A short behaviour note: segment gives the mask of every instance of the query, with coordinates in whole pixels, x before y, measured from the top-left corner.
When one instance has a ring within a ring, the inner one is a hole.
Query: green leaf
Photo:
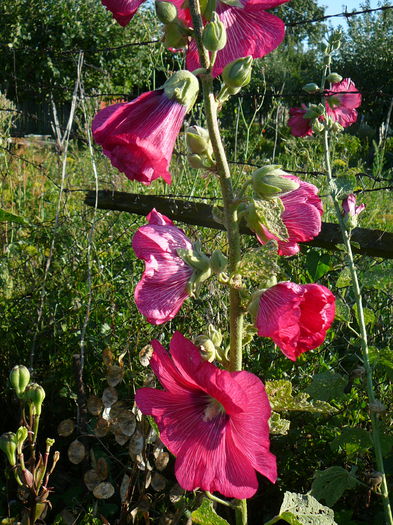
[[[344,428],[340,435],[335,438],[330,444],[331,449],[335,451],[343,451],[349,456],[356,454],[365,452],[372,447],[372,443],[371,434],[367,431],[360,428]]]
[[[355,176],[346,174],[347,175],[342,175],[337,177],[336,180],[336,184],[340,197],[343,197],[345,195],[352,193],[354,189],[357,185],[357,181]]]
[[[27,223],[26,219],[13,213],[7,211],[2,209],[0,209],[0,222],[12,222],[24,225],[28,224]]]
[[[359,482],[354,475],[343,468],[338,466],[333,466],[323,471],[316,471],[314,475],[314,479],[311,490],[311,494],[319,501],[324,500],[329,507],[333,506],[338,501],[345,491],[355,488]]]
[[[380,368],[382,367],[389,377],[393,378],[393,354],[391,350],[386,348],[382,349],[379,349],[375,347],[369,347],[370,362],[374,367],[377,366]]]
[[[224,519],[217,515],[213,508],[212,503],[208,498],[204,498],[204,499],[200,507],[191,513],[192,522],[197,524],[204,525],[229,525],[229,523]]]
[[[272,412],[269,422],[270,429],[270,433],[274,435],[285,435],[288,433],[290,426],[290,421],[281,417],[277,412]]]
[[[276,198],[267,200],[254,200],[255,211],[260,222],[266,226],[268,230],[280,240],[288,240],[288,231],[281,217],[284,209],[281,199]]]
[[[333,399],[341,399],[344,395],[344,390],[348,382],[344,377],[339,374],[327,371],[313,376],[312,383],[306,388],[306,392],[314,399],[325,401],[330,401]]]
[[[340,273],[336,283],[337,288],[343,288],[351,285],[352,281],[350,271],[348,267],[345,267]]]
[[[293,525],[337,525],[334,519],[334,514],[333,510],[320,504],[313,496],[287,492],[284,495],[284,499],[280,511],[280,516],[287,514],[287,516],[297,521],[288,521],[288,519],[284,518],[287,522]]]
[[[393,284],[393,281],[391,277],[391,264],[385,262],[385,264],[372,267],[372,268],[367,271],[363,272],[360,277],[360,280],[362,284],[362,287],[369,288],[373,288],[379,290],[386,290],[392,288]]]
[[[299,393],[294,397],[292,394],[292,383],[287,380],[277,380],[275,381],[267,381],[265,387],[273,410],[277,412],[288,411],[303,411],[317,413],[333,413],[337,410],[326,402],[317,400],[312,402],[308,401],[309,394],[305,393]]]
[[[268,520],[270,521],[264,524],[267,525],[273,525],[279,521],[283,520],[284,521],[285,521],[291,525],[302,525],[302,523],[298,520],[296,518],[293,513],[287,512],[285,512],[275,517],[271,520]]]
[[[375,315],[373,311],[368,308],[363,308],[363,310],[364,320],[366,325],[371,324],[372,326],[375,322]],[[358,322],[360,325],[359,320],[357,304],[353,304],[353,308],[355,312],[355,315]]]
[[[393,445],[393,435],[383,434],[380,437],[381,446],[382,450],[382,454],[384,457],[389,455],[392,449]]]
[[[349,306],[341,299],[336,297],[336,302],[335,319],[348,323],[351,321],[351,311]]]
[[[330,263],[331,259],[330,255],[326,254],[322,254],[318,251],[312,250],[307,255],[307,259],[306,263],[309,274],[313,282],[317,281],[331,269],[331,265]]]

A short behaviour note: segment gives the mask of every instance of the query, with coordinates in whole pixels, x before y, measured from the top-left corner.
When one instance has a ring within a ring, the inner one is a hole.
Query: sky
[[[364,2],[361,0],[318,0],[318,4],[326,7],[325,12],[326,15],[340,13],[345,11],[345,6],[348,11],[356,10],[360,10],[363,8],[361,6]],[[334,27],[340,25],[344,25],[346,27],[345,19],[341,17],[330,18],[329,20]],[[377,8],[379,3],[378,0],[370,0],[370,8]]]

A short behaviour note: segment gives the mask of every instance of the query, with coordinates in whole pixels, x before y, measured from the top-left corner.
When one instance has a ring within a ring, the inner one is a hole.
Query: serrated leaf
[[[339,466],[333,466],[323,471],[316,471],[314,475],[314,480],[311,489],[311,494],[319,501],[324,500],[329,507],[333,506],[338,501],[345,491],[355,488],[359,482],[352,473]]]
[[[381,266],[382,265],[375,266],[365,272],[362,272],[360,279],[363,287],[369,288],[373,288],[379,290],[390,289],[393,285],[393,281],[391,277],[392,269],[392,264],[390,261]]]
[[[277,516],[270,520],[264,525],[273,525],[279,521],[283,520],[284,521],[291,525],[302,525],[302,523],[298,520],[296,518],[291,512],[285,512]]]
[[[287,492],[284,495],[284,499],[280,511],[280,516],[285,515],[285,513],[292,514],[297,521],[286,521],[295,525],[301,524],[302,525],[337,525],[334,519],[334,514],[333,510],[320,504],[313,496]]]
[[[336,409],[324,401],[308,401],[309,394],[305,393],[299,393],[294,397],[292,394],[292,383],[287,380],[277,380],[275,381],[267,381],[265,387],[273,410],[277,412],[288,411],[303,411],[315,413],[334,413]]]
[[[257,281],[262,284],[258,284],[258,286],[263,287],[263,282],[271,278],[271,275],[279,273],[279,267],[277,263],[278,256],[277,249],[277,245],[275,241],[270,241],[256,249],[252,249],[248,250],[243,254],[242,259],[239,264],[237,270],[240,274],[248,278]]]
[[[205,498],[204,499],[200,507],[191,513],[192,522],[197,524],[204,525],[229,525],[229,523],[224,519],[217,515],[213,508],[212,503],[209,499]]]
[[[277,412],[272,412],[271,416],[269,421],[270,433],[274,435],[285,435],[288,433],[290,426],[290,421],[281,417]]]
[[[351,285],[352,281],[351,275],[350,271],[348,267],[345,267],[340,273],[336,283],[337,288],[343,288]]]
[[[367,326],[369,324],[373,325],[375,322],[375,315],[373,311],[368,308],[363,308],[363,311],[364,321]],[[360,325],[359,318],[357,304],[354,304],[353,307],[357,321]]]
[[[372,447],[372,443],[371,434],[365,430],[360,428],[344,428],[341,434],[334,439],[330,444],[331,449],[335,451],[343,451],[349,456],[356,454],[365,452]]]
[[[314,399],[325,401],[330,401],[333,399],[341,399],[344,395],[344,390],[348,381],[342,375],[328,371],[317,374],[313,376],[312,383],[306,388],[306,392]]]
[[[280,199],[269,199],[268,201],[262,200],[255,200],[254,203],[256,213],[260,222],[265,225],[270,232],[276,237],[281,240],[288,240],[288,231],[281,217],[284,207]]]
[[[27,223],[26,219],[20,216],[2,209],[0,209],[0,222],[12,222],[17,223],[22,225],[26,225]]]

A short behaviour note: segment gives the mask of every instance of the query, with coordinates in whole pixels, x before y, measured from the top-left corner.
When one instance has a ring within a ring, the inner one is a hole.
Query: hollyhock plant
[[[275,8],[289,0],[239,0],[238,5],[230,5],[237,2],[217,2],[216,11],[226,30],[227,38],[227,44],[222,50],[218,51],[215,63],[212,72],[213,76],[219,75],[227,64],[239,58],[251,55],[254,59],[263,57],[278,47],[285,37],[285,25],[281,19],[265,10]],[[198,52],[194,39],[188,48],[186,60],[187,68],[192,71],[200,67]],[[179,16],[187,22],[189,18],[187,11],[179,9]]]
[[[342,204],[343,210],[344,215],[355,216],[359,215],[365,208],[365,204],[363,203],[358,206],[356,206],[356,200],[357,202],[356,195],[354,194],[350,194],[343,200]]]
[[[274,483],[277,477],[275,456],[269,451],[269,430],[268,421],[271,411],[263,383],[254,375],[246,371],[232,372],[220,369],[202,358],[197,347],[177,331],[170,342],[170,356],[158,341],[152,341],[154,352],[150,362],[152,369],[165,390],[146,388],[137,390],[135,398],[136,404],[143,413],[154,417],[160,431],[160,438],[170,452],[176,456],[175,475],[182,488],[190,491],[198,488],[212,493],[216,491],[228,497],[241,499],[253,496],[258,486],[256,470]]]
[[[280,197],[281,201],[284,206],[284,210],[280,216],[287,230],[288,236],[287,240],[281,240],[269,230],[267,226],[261,224],[258,232],[256,232],[257,238],[261,244],[265,244],[268,240],[273,239],[277,241],[278,247],[278,254],[289,256],[297,254],[300,248],[298,243],[311,240],[318,235],[321,229],[321,217],[323,213],[323,208],[322,203],[317,194],[319,190],[314,185],[303,181],[297,177],[292,175],[285,175],[285,177],[290,179],[299,184],[298,188]]]
[[[352,80],[348,78],[346,78],[341,81],[332,84],[330,89],[324,92],[326,98],[325,99],[326,112],[333,120],[345,128],[353,124],[357,119],[357,113],[356,109],[361,105],[361,96]]]
[[[148,322],[155,325],[164,323],[174,318],[186,298],[189,297],[188,286],[194,271],[176,252],[180,249],[192,250],[192,245],[190,241],[181,229],[177,228],[169,218],[153,209],[147,216],[148,224],[139,228],[133,237],[132,246],[137,257],[145,261],[145,270],[140,281],[137,285],[135,291],[135,300],[137,308],[146,318]]]
[[[92,126],[94,140],[103,147],[103,153],[108,156],[113,166],[125,174],[131,180],[137,180],[147,185],[159,177],[163,178],[167,183],[171,183],[171,176],[168,170],[176,138],[182,125],[184,117],[195,101],[199,88],[197,78],[187,71],[177,71],[164,85],[162,89],[145,93],[129,103],[120,103],[105,108],[96,114]]]
[[[293,361],[302,353],[320,346],[325,339],[327,331],[333,322],[335,314],[335,298],[332,292],[322,285],[314,284],[301,285],[290,282],[281,282],[260,293],[257,307],[256,324],[258,335],[271,338],[286,356]]]
[[[300,137],[311,136],[313,132],[311,125],[311,119],[305,117],[307,110],[307,106],[303,103],[301,107],[294,107],[289,110],[290,117],[288,120],[288,125],[291,130],[291,134],[296,137]]]

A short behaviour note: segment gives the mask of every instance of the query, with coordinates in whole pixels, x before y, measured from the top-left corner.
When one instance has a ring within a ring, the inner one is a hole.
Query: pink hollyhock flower
[[[300,137],[311,136],[313,132],[311,125],[311,119],[305,117],[307,110],[307,106],[302,103],[302,107],[298,107],[290,108],[289,112],[290,116],[288,121],[288,125],[291,129],[291,134],[296,137]]]
[[[127,25],[133,17],[139,7],[145,0],[101,0],[103,5],[110,11],[117,22],[123,27]]]
[[[357,112],[355,108],[360,107],[362,98],[351,79],[345,78],[340,82],[332,84],[330,89],[325,91],[325,103],[327,114],[335,121],[345,128],[357,121]]]
[[[132,243],[133,248],[137,257],[145,261],[145,270],[140,281],[137,285],[135,291],[135,301],[138,309],[146,318],[148,322],[155,325],[164,323],[174,318],[185,300],[189,295],[187,291],[187,285],[193,273],[193,269],[184,262],[177,254],[177,249],[192,249],[192,244],[183,231],[176,227],[169,218],[153,209],[147,216],[148,224],[139,228],[135,234]]]
[[[218,1],[216,12],[227,31],[227,44],[222,50],[218,52],[212,73],[214,77],[220,74],[226,65],[236,59],[252,55],[253,59],[263,57],[278,47],[284,38],[285,32],[285,25],[281,19],[265,11],[277,7],[289,0],[240,0],[241,6],[230,6]],[[194,39],[189,46],[186,59],[187,69],[192,71],[200,67],[198,52]],[[179,16],[187,22],[187,15],[179,11]]]
[[[343,200],[342,205],[343,209],[343,213],[344,215],[355,216],[359,215],[365,208],[365,204],[361,204],[358,206],[356,206],[356,195],[354,194],[349,194],[346,199]]]
[[[152,342],[154,350],[150,363],[164,390],[145,388],[137,390],[135,400],[142,413],[154,416],[160,431],[160,438],[170,452],[176,456],[175,475],[182,488],[190,491],[198,488],[212,492],[217,491],[227,497],[240,499],[252,497],[258,486],[255,469],[274,483],[277,477],[275,456],[269,451],[269,431],[268,422],[271,412],[267,395],[262,382],[254,375],[246,371],[232,372],[220,369],[202,358],[196,346],[177,331],[170,342],[170,356],[157,340]]]
[[[265,244],[269,239],[275,239],[278,244],[278,254],[289,256],[299,253],[299,242],[305,242],[311,240],[319,234],[321,230],[321,217],[323,213],[323,208],[322,203],[317,194],[319,190],[314,185],[303,181],[297,177],[292,175],[284,176],[293,180],[299,184],[299,188],[288,193],[280,198],[285,208],[281,216],[281,218],[287,228],[288,236],[288,240],[284,241],[279,239],[264,226],[262,228],[263,232],[263,236],[257,234],[257,239],[261,244]]]
[[[335,297],[326,287],[316,284],[299,285],[291,282],[281,282],[265,291],[260,295],[259,304],[256,320],[258,335],[271,338],[286,356],[293,361],[302,353],[320,346],[326,337],[326,332],[330,327],[335,317]]]

